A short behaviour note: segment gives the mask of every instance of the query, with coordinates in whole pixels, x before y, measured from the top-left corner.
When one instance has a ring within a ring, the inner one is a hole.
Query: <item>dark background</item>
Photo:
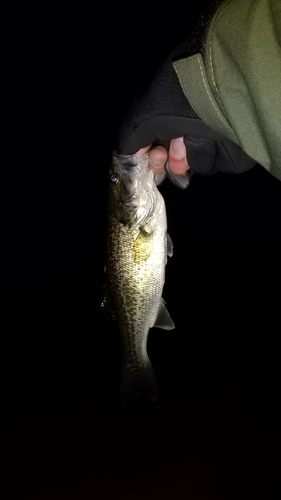
[[[2,475],[0,485],[3,499],[155,499],[196,499],[276,498],[280,489],[280,382],[279,341],[280,239],[281,185],[258,165],[246,174],[195,177],[187,191],[181,191],[167,181],[160,187],[166,202],[169,231],[174,244],[174,255],[167,264],[164,298],[177,328],[171,332],[151,329],[148,348],[162,395],[156,404],[140,398],[130,405],[121,405],[119,401],[119,358],[117,329],[115,324],[100,324],[99,309],[104,281],[103,254],[107,172],[118,126],[141,81],[150,76],[172,49],[187,37],[198,16],[194,1],[183,9],[165,13],[143,7],[144,13],[119,8],[101,13],[79,10],[57,12],[17,10],[2,18],[0,176],[1,222],[0,300],[1,320],[1,380],[0,407]]]

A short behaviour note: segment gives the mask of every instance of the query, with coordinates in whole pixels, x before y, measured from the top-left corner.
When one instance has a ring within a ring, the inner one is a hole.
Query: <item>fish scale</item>
[[[150,328],[154,326],[166,329],[173,329],[174,325],[164,304],[162,293],[165,280],[165,268],[167,260],[167,229],[166,210],[164,200],[155,183],[153,172],[148,168],[148,155],[124,157],[116,156],[113,160],[110,172],[106,258],[106,288],[107,300],[119,326],[122,357],[121,382],[121,397],[124,402],[130,402],[141,393],[153,401],[158,399],[158,390],[155,375],[147,351],[147,341]]]
[[[140,346],[142,350],[146,344],[145,332],[150,328],[156,314],[158,303],[156,301],[161,295],[164,282],[164,275],[162,262],[165,257],[157,252],[158,246],[156,245],[148,258],[139,262],[134,259],[134,249],[135,243],[139,235],[139,231],[133,231],[119,223],[114,219],[110,217],[109,228],[109,233],[112,235],[109,241],[108,251],[107,274],[111,289],[115,289],[113,300],[121,334],[121,339],[124,346],[128,345],[128,358],[135,346]],[[130,337],[126,334],[130,331]],[[122,331],[127,333],[122,335]],[[163,243],[160,247],[164,247]]]

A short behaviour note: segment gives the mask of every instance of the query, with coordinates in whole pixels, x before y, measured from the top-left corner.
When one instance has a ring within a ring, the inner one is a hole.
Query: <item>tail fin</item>
[[[122,365],[121,384],[121,398],[122,402],[127,403],[132,402],[137,396],[141,394],[153,401],[157,401],[159,394],[157,383],[152,365],[148,357],[142,362],[135,365],[131,363],[124,361]]]

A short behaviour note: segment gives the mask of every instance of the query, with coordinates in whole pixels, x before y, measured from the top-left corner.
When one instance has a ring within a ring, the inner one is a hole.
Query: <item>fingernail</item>
[[[185,157],[186,155],[186,150],[183,138],[182,136],[181,138],[179,138],[171,140],[170,147],[170,152],[172,156],[176,159],[181,159]]]

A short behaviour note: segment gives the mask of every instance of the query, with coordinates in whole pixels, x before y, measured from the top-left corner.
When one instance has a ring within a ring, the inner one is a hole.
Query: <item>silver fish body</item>
[[[103,306],[108,302],[119,326],[122,357],[121,384],[121,400],[128,403],[141,394],[154,401],[158,399],[159,394],[155,375],[147,351],[147,341],[150,328],[157,327],[170,330],[174,328],[174,324],[169,315],[162,297],[162,293],[165,280],[165,268],[167,261],[167,255],[172,255],[172,243],[167,233],[167,220],[164,200],[156,185],[153,171],[148,167],[148,154],[140,156],[134,155],[126,156],[114,154],[109,174],[108,220],[106,254],[106,293]]]

